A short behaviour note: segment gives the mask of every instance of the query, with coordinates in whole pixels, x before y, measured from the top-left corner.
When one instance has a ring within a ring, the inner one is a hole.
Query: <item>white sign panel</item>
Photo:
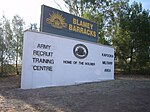
[[[23,58],[22,76],[21,79],[21,88],[24,89],[36,88],[54,86],[58,86],[71,85],[86,82],[91,82],[105,80],[110,80],[114,79],[114,49],[111,47],[95,44],[78,40],[74,40],[69,38],[56,35],[51,35],[47,34],[28,31],[27,30],[24,34]]]

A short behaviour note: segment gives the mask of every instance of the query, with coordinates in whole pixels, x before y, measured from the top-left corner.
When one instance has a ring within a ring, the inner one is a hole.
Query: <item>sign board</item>
[[[36,32],[28,31],[27,30],[24,34],[23,60],[22,74],[21,79],[21,88],[24,89],[36,88],[53,86],[57,86],[72,85],[86,82],[90,82],[106,80],[110,80],[114,79],[114,49],[111,47],[95,44],[86,41],[81,41],[67,37],[62,36]]]
[[[51,33],[61,35],[75,38],[89,41],[96,42],[97,42],[98,36],[98,31],[97,24],[89,21],[85,19],[75,16],[59,10],[43,5],[42,4],[41,14],[40,31],[43,32]]]

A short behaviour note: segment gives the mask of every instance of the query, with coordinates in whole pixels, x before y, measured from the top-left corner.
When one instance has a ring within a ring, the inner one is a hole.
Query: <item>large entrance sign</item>
[[[114,79],[114,49],[111,47],[106,46],[88,42],[86,41],[81,41],[71,38],[65,36],[55,35],[43,33],[29,31],[25,31],[24,36],[23,58],[23,63],[21,81],[21,88],[23,89],[27,89],[44,87],[57,86],[72,85],[86,82],[90,82],[106,80],[110,80]]]
[[[98,31],[97,24],[93,22],[87,20],[70,14],[53,8],[43,5],[42,4],[41,14],[40,31],[43,32],[51,33],[61,35],[70,37],[85,40],[95,42],[97,42],[98,36]]]

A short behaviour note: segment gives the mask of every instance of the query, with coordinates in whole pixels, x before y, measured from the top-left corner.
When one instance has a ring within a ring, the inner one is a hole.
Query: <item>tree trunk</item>
[[[129,71],[130,75],[132,73],[133,65],[133,52],[134,44],[134,40],[133,39],[131,45],[132,43],[131,52],[130,50],[131,55],[130,58],[131,56],[130,62]]]
[[[3,59],[1,60],[1,74],[3,76],[4,75],[4,62]],[[3,58],[3,57],[2,57]]]
[[[18,68],[18,36],[17,39],[17,43],[16,56],[16,74],[19,75]]]
[[[19,75],[18,68],[18,59],[16,59],[16,74]]]

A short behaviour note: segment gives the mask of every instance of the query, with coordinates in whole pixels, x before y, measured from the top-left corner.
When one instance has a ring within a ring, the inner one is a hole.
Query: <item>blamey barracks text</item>
[[[93,22],[87,20],[73,15],[71,14],[66,13],[62,11],[60,11],[56,9],[43,5],[42,8],[41,19],[40,30],[43,32],[51,33],[75,38],[89,41],[93,42],[97,42],[98,34],[97,24]]]

